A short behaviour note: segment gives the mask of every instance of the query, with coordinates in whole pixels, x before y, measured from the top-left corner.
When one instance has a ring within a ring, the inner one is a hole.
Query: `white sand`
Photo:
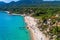
[[[28,16],[25,16],[25,22],[27,23],[27,27],[29,27],[29,29],[32,33],[33,39],[31,40],[50,40],[38,29],[36,24],[37,24],[36,20],[32,17]]]

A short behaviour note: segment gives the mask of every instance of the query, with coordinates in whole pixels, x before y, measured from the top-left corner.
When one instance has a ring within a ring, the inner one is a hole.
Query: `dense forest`
[[[44,31],[48,29],[49,25],[45,24],[47,25],[44,25],[43,24],[45,23],[43,22],[42,23],[43,27],[42,25],[42,27],[39,26],[38,28],[41,29],[39,28],[44,29],[40,31],[42,31],[46,34],[51,35],[53,35],[51,37],[55,35],[57,35],[56,40],[60,40],[60,35],[59,37],[60,33],[60,26],[55,25],[57,26],[51,26],[53,25],[57,22],[56,21],[60,22],[59,19],[60,21],[60,4],[59,6],[60,2],[60,1],[54,1],[48,2],[44,1],[40,0],[42,1],[38,0],[37,1],[35,0],[31,1],[33,0],[21,0],[23,1],[19,1],[15,2],[13,1],[9,3],[0,2],[0,11],[9,11],[11,13],[23,14],[27,14],[28,15],[33,14],[30,16],[32,16],[38,19],[42,20],[42,21],[50,19],[52,19],[51,21],[51,25],[50,29],[49,27],[50,31],[46,33]],[[56,15],[59,14],[59,17],[56,17],[55,19],[55,15]],[[41,21],[38,23],[40,25],[41,22]],[[49,34],[49,33],[50,33],[51,34]]]
[[[48,7],[52,8],[50,7],[55,8],[59,7],[58,8],[60,7],[59,3],[60,5],[60,1],[48,1],[36,0],[22,0],[20,1],[15,2],[13,1],[9,3],[1,2],[0,3],[0,11],[9,11],[14,12],[21,13],[21,11],[27,9],[28,8],[32,8],[30,9],[35,8],[42,8],[40,7],[45,8],[50,8]]]

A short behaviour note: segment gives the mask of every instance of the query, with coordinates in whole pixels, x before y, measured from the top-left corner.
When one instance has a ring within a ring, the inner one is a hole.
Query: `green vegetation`
[[[26,14],[26,15],[30,15],[31,14],[31,16],[36,18],[40,20],[41,20],[39,23],[40,26],[38,27],[40,29],[40,31],[42,31],[45,34],[50,36],[50,39],[53,39],[54,37],[53,36],[55,36],[55,38],[56,40],[60,40],[60,36],[59,35],[60,35],[60,27],[58,27],[57,23],[59,23],[60,21],[59,20],[60,20],[60,8],[44,8],[44,7],[42,7],[40,8],[40,7],[39,8],[36,7],[35,9],[34,7],[26,8],[24,6],[23,8],[14,8],[14,9],[12,8],[12,9],[9,9],[10,12],[12,12],[12,13],[20,13],[20,14]],[[44,22],[44,20],[46,20],[46,22],[48,22],[51,21],[50,24]],[[52,19],[48,21],[48,19]],[[58,17],[55,16],[58,15]],[[42,25],[40,25],[42,23]],[[33,10],[31,11],[31,10]],[[46,24],[44,25],[44,24]],[[50,30],[48,31],[48,30]],[[42,21],[42,22],[41,21]],[[41,22],[41,23],[40,23]],[[55,24],[56,24],[56,25]],[[54,25],[54,26],[53,26]],[[56,36],[55,35],[56,35]]]
[[[31,10],[34,10],[34,14],[32,16],[36,18],[39,19],[40,22],[38,23],[39,26],[38,27],[40,29],[40,31],[42,31],[45,34],[50,36],[50,39],[60,40],[60,36],[59,35],[60,35],[60,26],[57,26],[60,25],[60,24],[58,24],[60,22],[59,20],[60,20],[60,8],[35,8]],[[45,19],[48,22],[50,21],[50,24],[44,22]],[[49,20],[50,18],[51,20]],[[41,22],[41,20],[43,21]],[[49,20],[49,21],[48,20]],[[45,24],[45,25],[44,25]],[[54,26],[53,26],[54,25]]]
[[[42,31],[43,33],[50,36],[50,39],[52,39],[55,38],[56,40],[60,40],[60,36],[59,35],[60,35],[60,27],[59,28],[57,23],[59,23],[60,21],[59,21],[60,20],[60,17],[59,17],[60,16],[60,8],[44,8],[44,7],[42,7],[41,8],[39,7],[39,8],[34,8],[34,7],[31,7],[31,8],[26,8],[24,7],[24,8],[20,8],[20,9],[18,9],[16,8],[16,9],[12,10],[12,12],[14,12],[14,13],[26,14],[27,15],[33,14],[31,16],[37,18],[37,19],[42,20],[39,22],[40,24],[39,25],[42,23],[42,25],[38,27],[40,29],[40,31]],[[47,22],[51,21],[50,24],[44,22],[45,19]],[[58,15],[58,17],[55,16]],[[31,12],[31,10],[33,11]],[[49,20],[50,18],[51,20]],[[41,22],[41,21],[43,21]],[[48,31],[48,30],[50,30]],[[10,10],[9,11],[10,11]],[[49,21],[48,21],[49,20]],[[45,24],[45,25],[44,25]],[[56,25],[55,25],[56,24]],[[54,25],[54,26],[53,25]],[[55,36],[55,37],[54,37]]]
[[[44,5],[40,5],[39,7],[32,7],[34,6],[28,7],[22,7],[14,5],[15,6],[8,6],[7,8],[7,6],[3,8],[1,6],[0,10],[5,11],[7,10],[8,11],[11,13],[23,14],[30,15],[31,13],[31,16],[40,20],[38,24],[38,27],[40,30],[41,31],[45,34],[50,36],[52,39],[54,35],[58,36],[56,38],[56,40],[60,40],[60,35],[59,37],[60,33],[60,26],[58,26],[58,24],[60,21],[59,22],[60,18],[60,7],[55,6],[57,7],[52,6],[54,7],[47,5],[49,4],[45,5],[47,4]],[[46,23],[49,22],[50,22],[50,24]],[[57,17],[55,16],[58,15]],[[46,8],[46,6],[47,6],[47,7]],[[32,11],[31,12],[31,10],[32,10]],[[49,20],[50,19],[52,20]],[[44,20],[45,20],[45,21],[44,22]],[[45,25],[44,26],[44,24],[45,24]],[[53,27],[53,25],[54,25],[54,26]]]

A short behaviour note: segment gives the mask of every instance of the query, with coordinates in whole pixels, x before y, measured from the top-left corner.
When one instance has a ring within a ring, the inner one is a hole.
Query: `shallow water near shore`
[[[31,40],[30,37],[31,39],[30,35],[29,30],[28,30],[25,28],[26,26],[26,22],[25,24],[24,17],[23,16],[19,16],[15,15],[16,16],[10,15],[9,15],[5,12],[0,12],[0,40]]]

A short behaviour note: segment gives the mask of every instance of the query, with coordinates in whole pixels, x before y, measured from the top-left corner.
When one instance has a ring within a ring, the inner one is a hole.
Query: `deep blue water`
[[[30,35],[29,31],[25,28],[26,26],[26,22],[25,24],[24,17],[22,16],[17,16],[9,15],[5,12],[0,12],[0,40],[30,40]]]

